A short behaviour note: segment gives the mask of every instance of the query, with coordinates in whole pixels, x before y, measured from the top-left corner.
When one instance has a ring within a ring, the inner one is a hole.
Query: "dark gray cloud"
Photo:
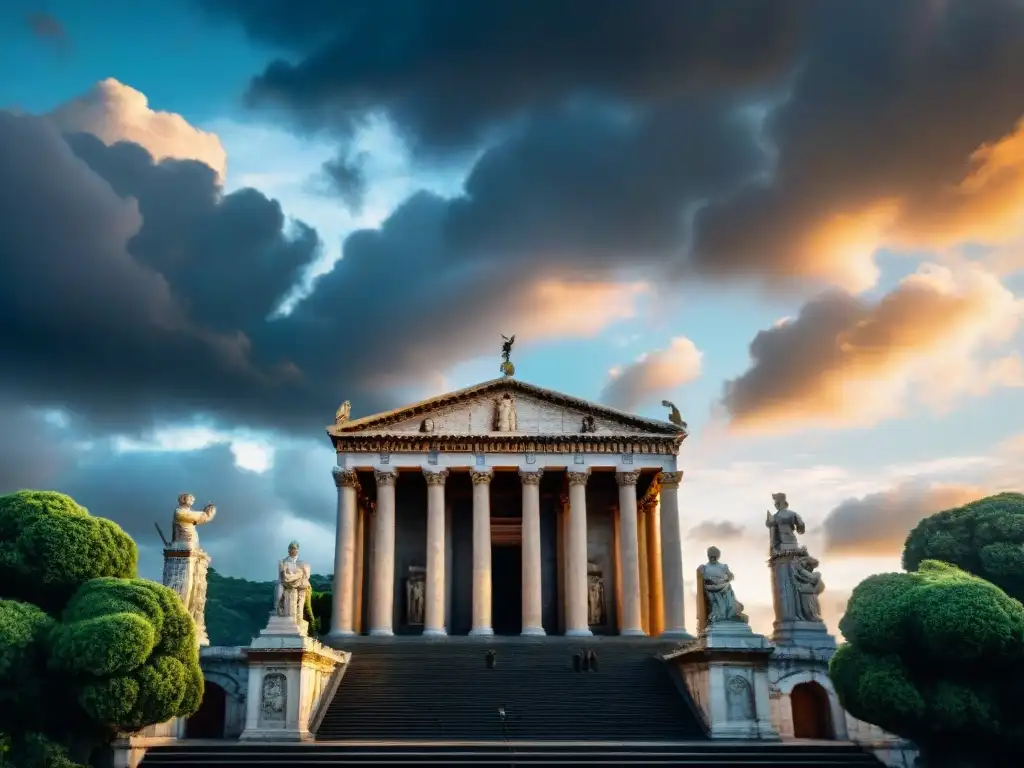
[[[647,0],[625,4],[614,0],[496,0],[489,2],[394,0],[335,3],[276,0],[255,4],[241,0],[196,0],[215,14],[238,19],[252,37],[289,50],[293,62],[276,59],[251,83],[250,101],[287,106],[305,125],[348,131],[371,113],[387,113],[424,152],[471,147],[510,120],[560,105],[577,96],[595,96],[615,101],[670,102],[687,95],[699,86],[759,80],[790,62],[807,2],[789,0],[768,4],[752,0],[726,0],[714,3],[669,3]]]
[[[365,169],[366,153],[357,153],[353,156],[343,153],[325,162],[322,167],[320,176],[312,181],[319,189],[327,194],[337,196],[352,213],[361,212],[368,184]]]
[[[920,520],[941,511],[954,508],[986,496],[988,492],[978,487],[953,484],[931,484],[916,482],[909,482],[884,491],[846,500],[829,512],[823,523],[827,552],[847,556],[897,556],[901,553],[908,534]]]
[[[25,22],[31,34],[40,40],[54,47],[57,51],[62,52],[69,50],[71,43],[63,23],[56,17],[51,14],[39,11],[30,13],[25,16]]]

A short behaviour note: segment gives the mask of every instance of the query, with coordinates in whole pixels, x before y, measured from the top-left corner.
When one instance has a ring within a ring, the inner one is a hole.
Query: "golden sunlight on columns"
[[[567,472],[570,494],[570,504],[568,531],[569,537],[566,588],[566,636],[592,636],[588,620],[588,565],[586,487],[590,472],[589,469],[581,472],[573,471]]]
[[[641,625],[646,634],[650,634],[650,602],[647,527],[647,516],[645,508],[638,506],[637,513],[637,524],[639,559]]]
[[[664,604],[662,550],[661,538],[660,491],[659,480],[655,478],[641,502],[644,508],[646,518],[648,551],[647,558],[650,601],[649,616],[650,625],[648,631],[651,636],[659,636],[664,630]]]
[[[661,489],[661,522],[665,627],[661,635],[668,637],[690,637],[685,628],[685,591],[683,575],[681,522],[678,499],[678,489],[683,477],[683,472],[682,471],[660,473]]]
[[[342,637],[354,635],[354,608],[353,601],[356,559],[355,554],[358,476],[355,470],[334,467],[333,474],[338,494],[334,570],[332,590],[332,619],[329,635],[333,637]]]
[[[471,470],[471,477],[473,488],[473,506],[472,605],[472,626],[470,636],[488,636],[494,634],[492,626],[492,569],[490,491],[493,470]]]
[[[620,513],[618,517],[622,592],[622,607],[621,634],[627,636],[640,636],[644,634],[642,623],[637,514],[636,484],[640,474],[639,470],[615,473],[619,489],[619,505]]]
[[[370,636],[393,636],[394,591],[395,571],[395,484],[399,473],[394,470],[375,470],[375,476],[377,487],[377,505],[374,530],[374,547],[371,582],[372,598],[370,609]]]
[[[542,612],[542,570],[540,512],[540,501],[539,488],[543,470],[527,471],[520,469],[522,502],[522,635],[538,636],[546,634],[543,627]]]
[[[423,635],[430,636],[442,636],[446,634],[445,618],[445,482],[448,475],[448,469],[434,470],[423,468],[423,474],[427,483],[427,536],[426,559],[425,616]]]

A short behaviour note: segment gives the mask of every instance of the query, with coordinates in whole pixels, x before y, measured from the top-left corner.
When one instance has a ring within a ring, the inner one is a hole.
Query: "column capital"
[[[641,472],[640,470],[633,470],[629,471],[616,471],[616,480],[619,486],[635,486],[640,476]]]
[[[356,470],[339,467],[333,467],[332,473],[336,487],[340,488],[344,487],[349,488],[359,488],[358,474]]]
[[[377,486],[395,486],[398,476],[398,470],[387,470],[375,469],[374,473]]]
[[[668,472],[662,471],[658,477],[662,488],[677,489],[683,479],[684,471]]]
[[[422,471],[428,485],[444,485],[449,473],[447,468],[432,469],[424,467]]]
[[[539,485],[544,471],[543,469],[527,470],[520,468],[518,471],[523,485]]]
[[[582,471],[567,471],[568,482],[570,486],[577,485],[586,485],[590,475],[590,469],[588,468]]]
[[[481,485],[490,484],[493,477],[493,470],[489,469],[481,470],[472,469],[470,473],[473,485]]]

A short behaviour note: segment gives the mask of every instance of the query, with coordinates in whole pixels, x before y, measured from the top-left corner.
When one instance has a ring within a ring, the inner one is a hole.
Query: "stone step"
[[[514,742],[492,745],[461,745],[451,742],[398,744],[392,743],[348,745],[333,743],[282,745],[265,745],[224,742],[200,745],[183,744],[153,748],[145,756],[142,766],[190,766],[269,765],[309,766],[330,764],[365,765],[396,763],[412,765],[706,765],[752,768],[756,766],[846,766],[850,768],[880,768],[881,762],[851,743],[813,744],[714,743],[706,741],[686,744],[575,743],[522,745]]]

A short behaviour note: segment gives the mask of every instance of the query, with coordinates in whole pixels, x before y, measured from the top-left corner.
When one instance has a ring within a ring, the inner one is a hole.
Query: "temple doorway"
[[[492,547],[492,621],[495,634],[502,635],[520,635],[522,628],[522,545],[504,544]]]
[[[205,682],[203,699],[199,708],[195,714],[187,720],[185,730],[186,738],[196,738],[217,739],[224,738],[225,732],[226,704],[226,694],[224,689],[219,685],[208,680]]]
[[[829,698],[827,693],[821,685],[815,682],[805,682],[795,686],[790,695],[794,733],[795,738],[822,740],[831,740],[833,736]]]

